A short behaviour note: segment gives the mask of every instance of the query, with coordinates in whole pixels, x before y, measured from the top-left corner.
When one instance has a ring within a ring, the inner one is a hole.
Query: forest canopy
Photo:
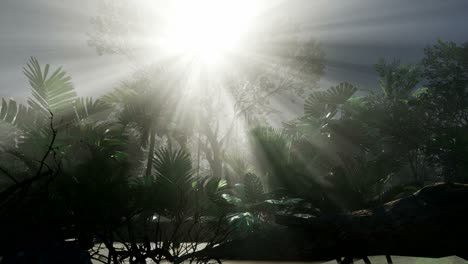
[[[121,81],[120,85],[98,97],[81,97],[66,68],[52,66],[32,56],[22,70],[30,86],[30,93],[25,103],[2,97],[0,110],[0,263],[62,263],[90,263],[91,259],[100,263],[193,262],[220,261],[224,245],[274,232],[307,227],[311,220],[332,216],[356,216],[356,211],[374,208],[389,208],[387,203],[410,197],[422,197],[431,191],[414,193],[425,187],[439,186],[440,181],[462,189],[468,182],[468,43],[460,44],[442,39],[426,47],[421,62],[413,64],[381,59],[374,66],[380,85],[369,90],[342,79],[329,87],[319,87],[327,64],[325,53],[318,39],[304,38],[299,26],[291,21],[274,18],[242,32],[225,31],[239,17],[229,17],[230,12],[210,14],[208,6],[193,5],[199,12],[177,13],[178,24],[165,23],[171,30],[178,27],[205,36],[202,40],[184,31],[168,37],[179,45],[169,44],[175,51],[162,58],[138,66],[134,75]],[[114,16],[130,8],[106,2],[103,13],[93,19],[93,32],[89,34],[88,44],[100,54],[119,54],[136,64],[138,55],[133,33],[150,29]],[[270,119],[285,109],[298,105],[302,110],[300,115],[274,123]],[[341,255],[332,258],[344,263],[353,257],[367,259],[367,255]],[[243,38],[251,40],[241,51],[237,46]],[[206,18],[188,27],[195,20],[194,13]],[[220,21],[219,25],[210,27],[211,19]],[[172,63],[171,56],[179,56],[178,63]],[[286,32],[290,34],[286,40],[280,37]]]

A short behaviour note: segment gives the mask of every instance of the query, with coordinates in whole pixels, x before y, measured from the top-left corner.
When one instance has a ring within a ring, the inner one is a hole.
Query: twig
[[[0,166],[0,171],[2,172],[11,180],[16,184],[20,183],[5,169],[1,167]]]
[[[38,177],[41,173],[45,163],[45,161],[50,154],[53,150],[53,146],[55,142],[57,134],[57,130],[53,127],[53,121],[54,115],[52,111],[50,110],[49,109],[50,117],[50,128],[52,132],[52,138],[50,143],[46,152],[42,158],[40,162],[40,166],[37,172],[35,177]]]
[[[51,168],[44,162],[53,150],[53,146],[55,142],[57,134],[57,130],[53,126],[53,117],[54,117],[53,113],[49,110],[51,116],[50,121],[50,127],[53,134],[47,150],[40,162],[39,168],[35,176],[32,177],[17,183],[0,192],[0,201],[6,201],[9,196],[15,193],[20,189],[27,190],[28,187],[36,181],[40,179],[45,176],[53,174],[51,169],[50,169],[44,173],[42,173],[44,166]]]

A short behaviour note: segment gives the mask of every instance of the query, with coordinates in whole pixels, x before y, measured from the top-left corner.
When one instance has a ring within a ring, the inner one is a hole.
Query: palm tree
[[[162,144],[165,140],[168,145],[178,143],[180,147],[185,147],[184,137],[177,137],[176,135],[185,133],[185,130],[177,120],[176,113],[180,96],[176,90],[171,90],[164,81],[151,79],[144,77],[140,77],[135,80],[124,82],[122,86],[104,96],[103,100],[112,105],[117,109],[118,122],[123,125],[122,131],[136,132],[137,144],[141,147],[147,149],[147,155],[145,159],[144,174],[147,177],[152,175],[154,156],[158,141]]]
[[[69,140],[73,138],[88,139],[82,133],[97,128],[91,124],[91,120],[104,117],[108,114],[109,106],[101,101],[88,98],[79,98],[72,84],[71,79],[61,67],[51,71],[48,63],[43,69],[35,58],[31,58],[24,69],[24,73],[28,80],[31,87],[31,95],[27,101],[27,105],[19,104],[11,98],[8,102],[3,98],[0,107],[0,121],[5,126],[13,127],[19,132],[14,135],[15,145],[5,149],[6,153],[21,159],[32,171],[40,165],[40,161],[49,142],[54,130],[58,131],[54,145],[52,149],[57,153],[65,149]],[[54,122],[49,124],[52,116]],[[26,155],[31,161],[25,160]],[[102,129],[98,132],[102,135]]]

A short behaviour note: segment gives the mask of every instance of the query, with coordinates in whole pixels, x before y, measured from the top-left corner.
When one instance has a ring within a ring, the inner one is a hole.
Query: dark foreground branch
[[[54,144],[56,140],[57,135],[57,131],[53,125],[54,119],[54,115],[49,109],[50,117],[50,121],[49,125],[52,133],[51,139],[46,151],[39,162],[39,166],[34,176],[26,179],[20,182],[14,180],[15,184],[12,185],[5,189],[0,192],[0,205],[3,205],[8,198],[13,195],[18,191],[22,190],[26,190],[34,183],[42,179],[46,176],[56,176],[59,170],[57,170],[55,175],[48,165],[47,166],[46,160],[52,152],[54,155],[54,159],[57,163],[55,156]],[[45,167],[49,169],[47,171],[43,171]]]

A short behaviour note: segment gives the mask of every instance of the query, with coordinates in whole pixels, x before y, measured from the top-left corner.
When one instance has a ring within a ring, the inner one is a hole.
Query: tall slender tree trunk
[[[218,144],[214,147],[213,148],[213,164],[211,165],[214,177],[222,177],[222,164],[221,151]]]
[[[148,151],[147,162],[145,176],[149,177],[150,175],[151,177],[154,153],[156,137],[156,130],[153,124],[150,129],[150,143]]]
[[[408,161],[410,166],[411,172],[412,172],[415,183],[420,184],[419,179],[416,167],[415,164],[415,160],[417,159],[412,157],[411,153],[408,153]]]
[[[200,169],[201,153],[201,143],[202,145],[200,135],[198,135],[198,139],[197,154],[197,178],[199,178],[200,174]]]
[[[212,155],[212,159],[208,159],[210,167],[212,171],[212,175],[215,177],[222,177],[222,146],[220,142],[218,140],[215,133],[213,133],[209,128],[205,130],[206,132],[205,134],[207,138],[209,144],[211,148]]]

